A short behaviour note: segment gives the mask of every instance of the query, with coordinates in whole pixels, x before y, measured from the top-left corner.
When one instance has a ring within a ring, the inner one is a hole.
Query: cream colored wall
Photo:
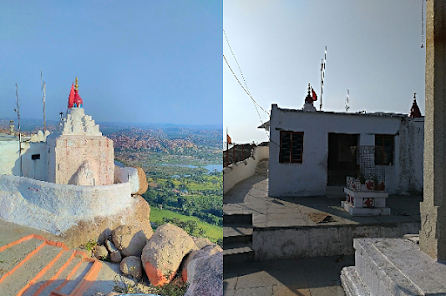
[[[113,141],[103,136],[61,135],[55,142],[54,152],[55,152],[54,182],[60,184],[68,184],[73,176],[82,164],[87,159],[97,167],[97,180],[94,181],[94,185],[110,185],[114,183],[114,158]]]

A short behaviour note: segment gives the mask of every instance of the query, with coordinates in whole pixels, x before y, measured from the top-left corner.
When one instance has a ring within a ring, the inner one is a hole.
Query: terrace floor
[[[346,199],[339,187],[334,190],[327,191],[327,196],[303,197],[283,197],[277,198],[268,196],[268,177],[260,175],[255,175],[235,185],[225,196],[223,208],[224,214],[252,214],[253,228],[286,227],[294,226],[321,227],[319,223],[313,221],[310,216],[314,214],[329,215],[335,220],[329,225],[337,225],[360,224],[367,225],[388,224],[410,222],[420,222],[420,204],[423,196],[388,196],[387,205],[391,210],[391,215],[387,216],[361,217],[351,217],[341,206],[341,201]],[[274,296],[279,295],[311,295],[328,296],[345,295],[340,282],[340,274],[342,267],[354,265],[354,256],[340,256],[288,259],[279,259],[267,261],[255,261],[235,266],[224,266],[224,294],[229,296],[258,295]]]

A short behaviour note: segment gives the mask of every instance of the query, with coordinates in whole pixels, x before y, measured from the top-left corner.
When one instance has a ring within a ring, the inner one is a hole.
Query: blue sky
[[[218,1],[94,1],[0,1],[0,99],[0,118],[15,118],[15,83],[18,83],[22,118],[42,118],[41,69],[46,83],[46,119],[58,119],[58,113],[66,110],[68,94],[77,75],[79,79],[79,93],[83,99],[85,111],[97,121],[108,121],[146,123],[203,124],[222,124],[222,118],[222,13],[222,2]]]
[[[224,15],[223,24],[233,51],[240,65],[252,96],[268,112],[274,102],[280,107],[298,109],[303,106],[309,82],[320,96],[320,66],[325,46],[328,46],[322,110],[344,112],[347,89],[350,93],[349,113],[359,111],[408,113],[412,104],[412,94],[416,91],[418,104],[424,116],[424,78],[425,50],[421,48],[422,34],[421,0],[335,0],[283,0],[279,1],[257,0],[225,0],[223,4]],[[223,123],[235,143],[259,142],[268,140],[265,131],[256,128],[263,122],[269,120],[268,114],[260,110],[260,119],[250,99],[240,87],[223,61]],[[238,76],[241,77],[223,35],[223,53]],[[314,104],[319,111],[320,99]]]

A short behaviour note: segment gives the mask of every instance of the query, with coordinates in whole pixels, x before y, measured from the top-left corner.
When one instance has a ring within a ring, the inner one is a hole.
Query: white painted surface
[[[229,191],[232,188],[238,183],[243,180],[252,176],[255,172],[256,167],[258,163],[262,160],[268,159],[269,155],[269,147],[265,146],[256,146],[253,151],[253,156],[243,161],[237,162],[236,164],[232,164],[227,167],[223,169],[223,180],[224,184],[223,188],[225,193]]]
[[[58,234],[62,233],[81,220],[89,220],[99,216],[107,216],[115,214],[132,205],[135,201],[131,196],[132,185],[128,182],[119,184],[100,186],[87,186],[65,185],[45,182],[22,177],[6,175],[0,175],[0,217],[7,221],[36,228],[47,231],[54,234]]]
[[[130,182],[131,186],[132,194],[134,194],[139,191],[139,180],[138,171],[136,168],[130,167],[120,167],[116,165],[115,164],[114,175],[114,184]]]
[[[63,123],[62,135],[77,135],[98,136],[102,136],[102,134],[99,130],[99,125],[95,124],[95,122],[90,115],[85,115],[83,108],[72,108],[68,110],[67,117]]]
[[[0,141],[0,174],[15,175],[20,175],[20,168],[16,162],[19,157],[19,145],[18,141]]]
[[[407,117],[398,117],[320,112],[305,112],[301,110],[281,109],[273,103],[271,114],[270,126],[269,173],[269,196],[312,196],[325,195],[327,183],[328,149],[328,133],[359,134],[359,145],[375,145],[375,134],[384,134],[395,135],[394,148],[394,164],[385,166],[386,190],[389,194],[407,194],[414,191],[421,192],[423,181],[423,160],[424,118],[411,119]],[[280,141],[280,134],[281,130],[286,131],[303,132],[303,163],[279,163]]]

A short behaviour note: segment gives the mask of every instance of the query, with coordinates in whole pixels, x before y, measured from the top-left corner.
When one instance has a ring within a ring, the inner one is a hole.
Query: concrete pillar
[[[446,57],[446,0],[427,0],[426,33],[426,58],[425,81],[425,125],[424,160],[424,198],[420,205],[421,217],[420,246],[421,250],[439,261],[446,261]]]

